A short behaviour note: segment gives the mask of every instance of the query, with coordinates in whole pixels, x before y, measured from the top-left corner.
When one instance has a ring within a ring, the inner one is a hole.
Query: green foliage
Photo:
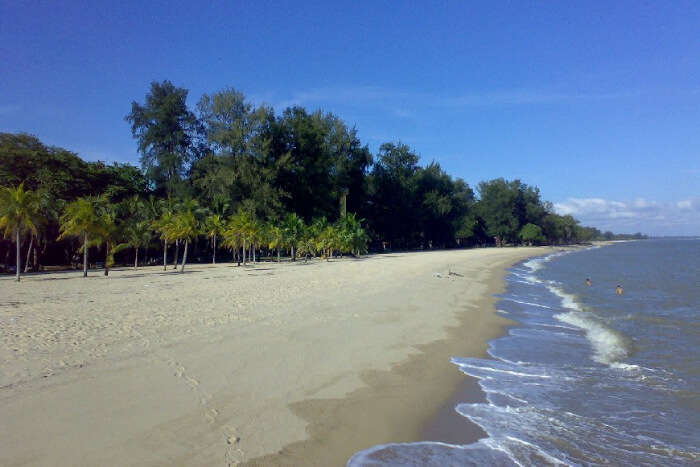
[[[198,124],[196,117],[188,108],[186,102],[188,91],[182,88],[177,88],[168,80],[161,83],[153,82],[144,105],[132,101],[132,111],[124,118],[131,126],[133,136],[138,142],[138,149],[141,154],[141,164],[149,180],[157,191],[171,195],[176,192],[177,186],[182,180],[193,153],[192,140]]]
[[[538,244],[544,241],[545,239],[542,233],[542,228],[536,224],[528,223],[521,230],[519,234],[519,238],[524,242],[531,244]]]
[[[232,249],[250,246],[259,226],[258,222],[250,212],[239,208],[236,214],[232,215],[229,219],[223,232],[224,244]]]
[[[21,246],[22,234],[28,232],[34,236],[38,236],[39,226],[42,221],[39,215],[40,205],[40,199],[37,193],[30,191],[26,191],[22,183],[16,188],[4,187],[0,187],[0,228],[6,238],[14,238],[16,249],[16,280],[20,282],[21,266],[20,250]]]
[[[34,235],[38,235],[39,228],[42,222],[39,212],[40,208],[40,199],[38,194],[30,190],[25,190],[23,182],[15,188],[5,187],[0,187],[0,228],[7,239],[28,232]]]
[[[208,237],[213,238],[221,235],[225,228],[225,221],[222,215],[218,214],[212,214],[206,218],[203,231]]]
[[[55,199],[71,201],[79,197],[104,194],[117,201],[131,195],[145,193],[147,188],[146,179],[137,167],[126,164],[117,164],[107,165],[101,162],[85,162],[74,153],[61,148],[47,147],[34,136],[21,133],[17,134],[0,133],[0,186],[16,186],[22,183],[29,190],[40,191]]]
[[[187,243],[222,237],[222,246],[233,248],[289,249],[295,259],[297,252],[330,256],[335,252],[359,254],[371,249],[420,249],[527,242],[559,244],[621,237],[579,225],[573,217],[556,215],[551,204],[541,200],[539,190],[518,180],[493,179],[479,183],[477,193],[462,179],[452,177],[435,162],[422,165],[418,154],[403,142],[383,143],[374,157],[358,137],[358,133],[333,114],[296,107],[286,108],[278,116],[270,106],[254,106],[240,91],[230,88],[202,96],[193,113],[186,104],[188,91],[167,81],[152,83],[143,104],[134,101],[127,119],[141,155],[141,169],[127,164],[88,163],[69,150],[46,146],[33,135],[0,133],[0,187],[22,186],[38,194],[35,240],[47,262],[66,264],[76,248],[69,238],[87,235],[89,244],[101,248],[112,257],[125,248],[151,248],[150,237],[154,230],[166,246],[180,239]],[[0,241],[0,249],[7,248],[8,241]]]
[[[90,244],[90,246],[105,246],[105,275],[108,275],[109,268],[114,265],[114,255],[126,245],[117,244],[122,234],[117,221],[117,215],[114,208],[102,198],[97,207],[97,213],[98,217]]]
[[[191,211],[185,211],[175,215],[173,225],[173,233],[176,238],[183,240],[192,240],[200,233],[199,224],[193,212]]]
[[[292,213],[286,215],[282,221],[281,226],[283,237],[283,244],[285,248],[295,249],[302,238],[304,234],[306,227],[303,220],[296,213]],[[296,255],[293,254],[293,260]]]
[[[87,234],[99,233],[99,217],[97,213],[96,206],[100,199],[92,197],[82,197],[68,204],[60,218],[60,233],[59,240],[69,237],[81,237]]]
[[[338,249],[345,253],[352,253],[358,256],[366,252],[369,240],[368,235],[361,225],[362,220],[358,219],[354,213],[350,213],[338,221],[337,227],[338,233]]]
[[[270,223],[269,223],[266,228],[267,247],[271,249],[275,249],[283,247],[284,236],[282,228],[280,226]]]

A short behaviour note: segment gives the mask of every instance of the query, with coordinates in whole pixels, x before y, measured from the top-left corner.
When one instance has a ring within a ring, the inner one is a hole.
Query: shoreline
[[[162,273],[159,267],[114,271],[109,277],[48,274],[2,285],[8,293],[0,318],[6,337],[0,347],[0,419],[13,421],[0,424],[0,464],[141,464],[256,465],[265,464],[344,465],[355,452],[386,442],[423,440],[431,421],[463,384],[466,377],[449,360],[450,356],[485,355],[487,341],[500,334],[509,321],[493,312],[494,295],[504,288],[505,268],[528,257],[547,254],[551,247],[439,251],[382,255],[331,262],[261,264],[243,269],[227,264],[193,266],[187,274]],[[475,425],[466,438],[483,435]],[[44,442],[25,443],[30,437]],[[466,428],[471,423],[460,417]]]
[[[446,328],[447,336],[427,344],[414,346],[419,352],[392,366],[389,370],[367,373],[363,378],[365,386],[340,399],[302,401],[294,406],[292,410],[308,422],[307,432],[310,438],[286,446],[278,452],[250,460],[242,465],[251,466],[316,465],[320,466],[343,465],[357,452],[382,444],[436,441],[452,444],[471,444],[488,435],[481,428],[455,411],[456,403],[485,401],[485,395],[476,379],[463,373],[450,360],[452,356],[486,357],[488,342],[504,334],[515,322],[497,314],[495,305],[506,288],[505,277],[510,267],[529,258],[553,252],[556,248],[547,247],[528,255],[504,261],[490,268],[486,288],[476,303],[465,303],[462,310],[456,312],[458,324]],[[464,342],[465,336],[480,335],[473,342]],[[348,449],[349,444],[364,447]],[[474,309],[479,315],[475,321]]]

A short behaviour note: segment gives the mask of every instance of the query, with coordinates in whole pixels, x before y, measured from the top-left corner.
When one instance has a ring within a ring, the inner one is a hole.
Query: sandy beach
[[[432,439],[465,443],[481,437],[480,430],[449,410],[457,391],[472,391],[478,398],[478,387],[449,362],[450,355],[485,356],[486,342],[499,334],[508,322],[493,311],[493,294],[502,289],[504,269],[524,258],[549,252],[551,248],[481,249],[390,254],[332,261],[265,263],[240,268],[232,264],[190,265],[184,275],[157,267],[114,270],[107,279],[97,270],[84,280],[79,271],[26,276],[19,284],[4,276],[0,282],[0,465],[343,465],[354,452],[382,443]],[[464,424],[461,439],[443,439],[456,431],[449,424]]]

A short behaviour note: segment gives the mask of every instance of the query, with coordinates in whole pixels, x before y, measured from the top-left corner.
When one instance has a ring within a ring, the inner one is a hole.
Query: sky
[[[84,159],[138,163],[136,144],[124,119],[133,101],[143,102],[152,81],[168,80],[189,90],[188,103],[193,109],[202,94],[234,86],[256,104],[271,104],[279,114],[289,104],[332,112],[357,129],[362,140],[375,152],[382,142],[401,141],[415,149],[424,164],[433,161],[474,187],[482,180],[503,177],[538,186],[544,199],[552,201],[560,214],[572,214],[584,224],[618,232],[642,232],[654,235],[700,235],[700,1],[633,1],[481,2],[459,1],[248,2],[44,1],[0,0],[0,132],[30,132],[46,143],[75,151]]]

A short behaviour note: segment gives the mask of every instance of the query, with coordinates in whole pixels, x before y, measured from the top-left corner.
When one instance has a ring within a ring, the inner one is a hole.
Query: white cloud
[[[629,201],[608,200],[601,198],[569,198],[565,201],[554,203],[555,212],[562,215],[571,215],[577,218],[585,225],[595,226],[602,230],[611,230],[617,232],[635,232],[639,231],[653,235],[695,235],[700,234],[700,198],[690,199],[664,203],[640,198]]]
[[[683,210],[693,210],[697,211],[700,210],[700,200],[695,200],[690,199],[686,200],[683,200],[676,203],[678,209]]]

